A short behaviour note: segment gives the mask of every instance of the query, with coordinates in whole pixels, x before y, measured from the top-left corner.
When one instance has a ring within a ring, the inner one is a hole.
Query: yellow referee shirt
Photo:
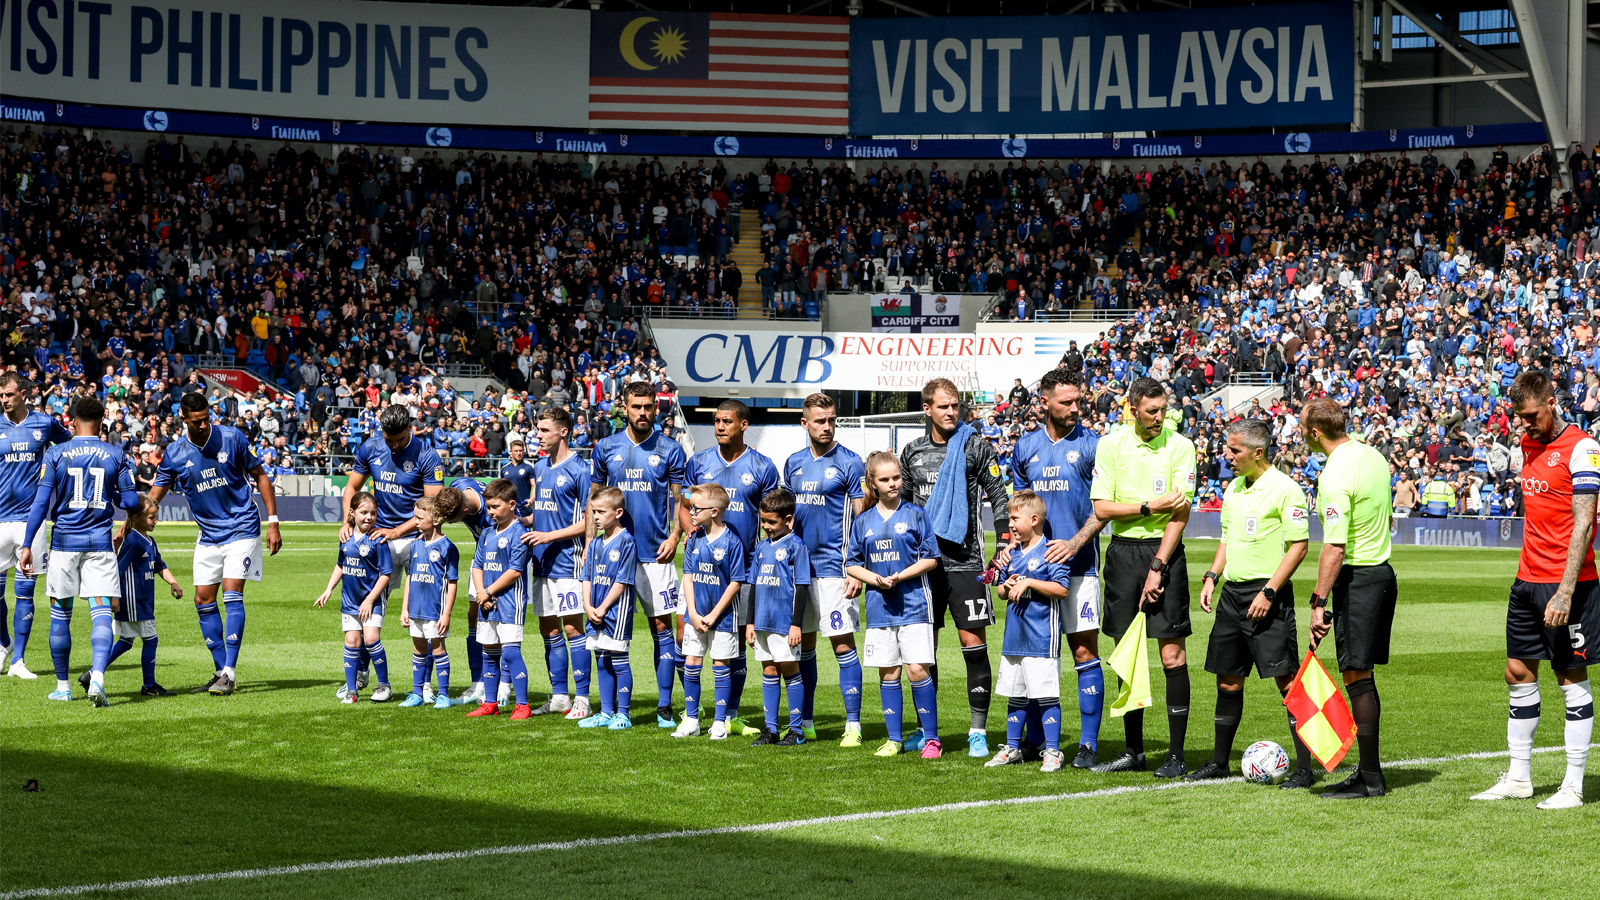
[[[1181,490],[1193,501],[1196,488],[1196,451],[1192,441],[1179,433],[1164,429],[1151,441],[1142,441],[1135,426],[1111,432],[1102,438],[1096,450],[1096,463],[1091,490],[1091,500],[1138,504],[1153,500],[1174,490]],[[1141,518],[1111,522],[1112,535],[1134,539],[1161,538],[1171,515],[1154,514]]]
[[[1224,578],[1229,581],[1248,581],[1270,578],[1276,571],[1289,544],[1309,540],[1308,517],[1305,492],[1291,477],[1269,466],[1251,485],[1242,477],[1236,477],[1227,488],[1221,513],[1222,540],[1226,547]]]
[[[1350,440],[1336,448],[1328,457],[1327,463],[1318,480],[1318,506],[1323,522],[1323,542],[1344,544],[1346,548],[1345,564],[1367,566],[1388,562],[1391,550],[1390,526],[1392,511],[1392,496],[1388,464],[1379,451],[1361,442]]]

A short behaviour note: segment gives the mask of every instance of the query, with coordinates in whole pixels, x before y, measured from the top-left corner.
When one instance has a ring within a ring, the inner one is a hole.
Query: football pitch
[[[190,599],[193,526],[163,524],[155,535],[187,595],[176,602],[158,584],[159,680],[179,696],[141,698],[137,648],[109,670],[110,709],[50,701],[48,626],[42,600],[27,658],[39,681],[0,678],[0,896],[368,898],[557,896],[666,897],[761,893],[872,899],[907,896],[1294,898],[1495,897],[1564,896],[1593,873],[1598,804],[1571,811],[1536,811],[1531,801],[1466,802],[1505,769],[1506,691],[1503,681],[1505,599],[1517,565],[1513,551],[1396,547],[1400,592],[1393,663],[1379,672],[1389,796],[1341,804],[1239,781],[1169,784],[1147,774],[1039,773],[1036,763],[989,770],[964,754],[965,690],[953,630],[942,643],[940,711],[948,747],[942,761],[872,756],[884,734],[873,672],[866,673],[863,747],[840,749],[843,714],[831,652],[819,651],[818,741],[797,748],[749,747],[749,738],[675,740],[654,726],[654,678],[647,624],[635,624],[633,730],[581,730],[559,717],[465,719],[466,709],[335,703],[342,672],[338,610],[312,608],[333,563],[337,526],[285,525],[286,552],[268,561],[264,583],[249,585],[239,693],[226,699],[188,693],[211,675]],[[1191,771],[1210,756],[1215,680],[1201,669],[1211,617],[1198,610],[1198,584],[1215,544],[1189,543],[1196,635],[1189,641],[1194,703],[1186,752]],[[1536,799],[1555,792],[1563,769],[1561,696],[1546,673],[1543,716],[1533,765]],[[1254,739],[1289,744],[1285,716],[1271,681],[1251,681],[1233,760]],[[410,643],[399,623],[397,593],[384,631],[397,702],[410,684]],[[1167,732],[1158,675],[1146,735],[1152,759],[1164,755]],[[1069,666],[1063,678],[1063,745],[1077,737],[1076,685]],[[456,691],[467,684],[464,618],[459,611],[450,641]],[[88,661],[88,616],[81,604],[74,621],[74,676]],[[538,640],[527,651],[534,704],[549,684]],[[753,656],[741,711],[760,720],[760,676]],[[1106,715],[1100,759],[1122,750],[1122,723]],[[1004,698],[996,698],[989,721],[991,747],[1004,740]],[[1309,597],[1318,547],[1312,547],[1295,595]],[[453,525],[449,536],[470,556],[470,537]],[[1585,796],[1600,799],[1600,775],[1590,774]],[[1331,638],[1320,654],[1333,667]]]

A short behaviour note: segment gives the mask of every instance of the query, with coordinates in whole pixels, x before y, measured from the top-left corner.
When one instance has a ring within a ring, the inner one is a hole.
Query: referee
[[[1254,667],[1262,678],[1274,677],[1281,695],[1288,692],[1299,663],[1292,577],[1308,553],[1308,519],[1305,491],[1291,478],[1271,465],[1265,455],[1273,434],[1263,420],[1245,418],[1228,425],[1223,453],[1237,476],[1229,484],[1222,506],[1222,535],[1211,568],[1203,575],[1200,602],[1201,610],[1212,613],[1214,596],[1216,620],[1209,639],[1204,669],[1217,676],[1216,737],[1212,759],[1184,779],[1194,781],[1228,777],[1231,752],[1242,716],[1245,682]],[[1290,737],[1296,752],[1296,767],[1282,788],[1307,788],[1314,782],[1309,751],[1296,733],[1293,713],[1289,713]]]
[[[1301,424],[1309,449],[1326,454],[1327,462],[1318,480],[1318,502],[1323,522],[1323,541],[1315,590],[1312,596],[1311,640],[1315,644],[1333,628],[1337,656],[1357,730],[1358,770],[1346,780],[1320,796],[1331,800],[1384,796],[1386,787],[1379,760],[1380,698],[1372,675],[1375,666],[1387,664],[1398,590],[1395,574],[1388,562],[1390,552],[1391,492],[1388,464],[1378,451],[1347,436],[1344,408],[1328,397],[1310,400],[1302,411]]]
[[[943,628],[946,609],[957,626],[966,671],[970,718],[968,739],[969,757],[988,757],[986,724],[992,693],[992,666],[986,643],[986,627],[996,622],[987,587],[979,578],[985,568],[984,537],[979,518],[980,500],[986,495],[995,514],[996,547],[1009,541],[1008,496],[993,446],[960,419],[959,391],[953,381],[936,377],[922,389],[923,410],[930,422],[929,433],[910,442],[899,455],[911,502],[927,509],[937,535],[941,562],[927,577],[932,595],[935,628]],[[922,739],[937,740],[939,735],[923,735],[920,730],[904,743],[907,750],[918,748]],[[957,447],[964,457],[944,471],[950,448]],[[940,509],[953,513],[950,521],[941,520]]]
[[[1116,641],[1122,638],[1141,609],[1148,614],[1148,635],[1158,640],[1165,677],[1170,740],[1168,757],[1154,774],[1159,778],[1177,778],[1188,773],[1183,756],[1191,692],[1186,656],[1186,637],[1191,634],[1189,584],[1182,538],[1189,516],[1196,483],[1196,453],[1192,440],[1166,427],[1169,395],[1157,380],[1140,376],[1129,387],[1128,401],[1133,420],[1131,426],[1115,430],[1100,440],[1091,490],[1095,517],[1111,523],[1112,535],[1104,559],[1102,631]],[[1098,773],[1146,770],[1142,709],[1124,715],[1126,743],[1123,755],[1092,768]]]

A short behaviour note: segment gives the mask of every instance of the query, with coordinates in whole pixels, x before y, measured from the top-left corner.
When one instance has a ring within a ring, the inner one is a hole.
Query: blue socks
[[[450,674],[450,658],[448,653],[442,653],[431,657],[431,664],[437,679],[437,690],[439,694],[448,697]]]
[[[729,665],[721,662],[713,663],[714,684],[714,720],[721,721],[728,717],[729,695],[731,676]]]
[[[8,625],[7,606],[5,598],[6,573],[0,571],[0,644],[11,645],[11,638]]]
[[[1058,696],[1033,701],[1041,710],[1043,729],[1046,749],[1060,750],[1061,718],[1061,703]]]
[[[920,725],[928,740],[938,740],[937,692],[931,677],[911,682],[912,699],[917,711]]]
[[[51,605],[50,610],[51,614],[49,643],[56,677],[59,682],[66,682],[69,678],[70,655],[72,643],[71,631],[72,599],[66,599],[63,606]]]
[[[661,631],[653,632],[654,647],[656,663],[655,668],[658,692],[657,707],[662,708],[670,707],[673,689],[674,676],[678,664],[674,633],[670,627]]]
[[[154,637],[142,641],[141,662],[143,682],[143,687],[151,687],[156,684],[155,675],[155,665],[158,642],[158,638]]]
[[[1009,697],[1008,701],[1006,721],[1006,745],[1013,748],[1020,748],[1030,703],[1025,697]]]
[[[389,684],[387,668],[387,660],[386,653],[381,639],[365,645],[366,654],[370,658],[376,678],[379,684],[385,685]],[[236,648],[234,652],[236,657]]]
[[[785,684],[788,702],[789,722],[788,726],[791,732],[798,734],[803,726],[803,711],[806,699],[812,695],[806,689],[802,674],[797,674],[785,677]]]
[[[592,657],[587,644],[587,634],[581,633],[577,636],[568,638],[569,656],[575,696],[588,698],[591,688]]]
[[[799,675],[802,680],[803,690],[803,701],[801,705],[801,712],[803,720],[809,720],[813,719],[815,692],[818,680],[818,671],[815,650],[802,650],[799,661]]]
[[[685,664],[683,685],[685,704],[685,715],[689,718],[697,718],[699,714],[699,708],[701,692],[701,679],[703,668],[703,664]]]
[[[421,696],[427,681],[428,657],[418,653],[414,653],[412,658],[413,670],[413,680],[412,693]]]
[[[15,580],[15,605],[13,613],[13,621],[14,643],[12,653],[12,662],[21,661],[24,657],[35,613],[34,593],[35,579],[22,577],[18,575]]]
[[[107,662],[108,666],[113,663],[129,650],[133,648],[133,640],[126,638],[119,638],[113,643]]]
[[[1097,750],[1099,733],[1101,725],[1105,691],[1105,678],[1100,659],[1096,658],[1087,662],[1077,664],[1079,702],[1081,729],[1080,743]]]
[[[104,605],[90,607],[91,624],[91,673],[98,673],[102,680],[108,663],[110,651],[114,640],[114,613],[108,602]]]
[[[196,607],[200,628],[207,648],[212,656],[216,673],[220,674],[225,665],[225,653],[224,624],[217,603],[214,602]]]
[[[624,652],[608,654],[607,661],[614,679],[616,695],[616,714],[627,718],[631,708],[631,693],[633,686],[630,657]]]
[[[880,681],[880,692],[885,722],[889,740],[899,742],[904,740],[902,727],[903,701],[902,681],[898,679],[892,681]]]
[[[360,664],[360,648],[346,645],[344,649],[343,657],[346,687],[348,693],[353,694],[357,691],[357,680]]]
[[[566,637],[563,632],[558,632],[555,636],[545,636],[545,657],[553,694],[563,695],[568,693],[570,655]]]
[[[847,722],[860,723],[861,698],[863,682],[862,667],[856,649],[849,649],[845,652],[837,655],[840,671],[840,685]]]
[[[475,684],[483,680],[483,647],[476,637],[474,628],[470,628],[466,637],[466,646],[471,680]]]
[[[499,647],[484,647],[483,652],[483,667],[482,682],[484,686],[484,703],[497,703],[499,684],[501,677],[501,668],[502,652]]]
[[[223,591],[223,599],[226,621],[224,667],[231,670],[237,665],[246,619],[243,593],[235,591]],[[380,675],[379,680],[387,684],[387,679]]]
[[[502,646],[502,669],[504,676],[510,680],[517,705],[527,705],[528,674],[520,643],[507,643]]]
[[[614,714],[615,708],[616,675],[611,660],[612,654],[608,651],[595,651],[595,661],[598,672],[598,684],[601,708],[601,714],[608,716]]]
[[[778,675],[769,675],[763,674],[762,681],[763,711],[767,730],[775,734],[778,733],[778,709],[783,681]]]
[[[728,663],[730,675],[726,711],[726,718],[731,719],[738,716],[741,699],[747,676],[747,664],[745,652],[745,646],[741,639],[739,647],[739,655]]]

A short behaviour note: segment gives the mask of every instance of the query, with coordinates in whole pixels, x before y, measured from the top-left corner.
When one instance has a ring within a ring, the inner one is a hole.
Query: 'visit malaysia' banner
[[[850,131],[857,135],[956,134],[1034,134],[1203,129],[1349,122],[1353,108],[1353,17],[1348,2],[1256,6],[1171,12],[1023,17],[890,18],[856,19],[851,23]]]
[[[452,124],[586,128],[590,12],[578,10],[306,0],[179,0],[165,3],[76,0],[0,0],[0,80],[7,95],[141,109],[146,130],[163,131],[171,126],[169,110],[197,110],[262,117],[292,116],[333,120],[410,122],[430,125],[426,145],[450,146]],[[310,130],[285,136],[312,140]]]

